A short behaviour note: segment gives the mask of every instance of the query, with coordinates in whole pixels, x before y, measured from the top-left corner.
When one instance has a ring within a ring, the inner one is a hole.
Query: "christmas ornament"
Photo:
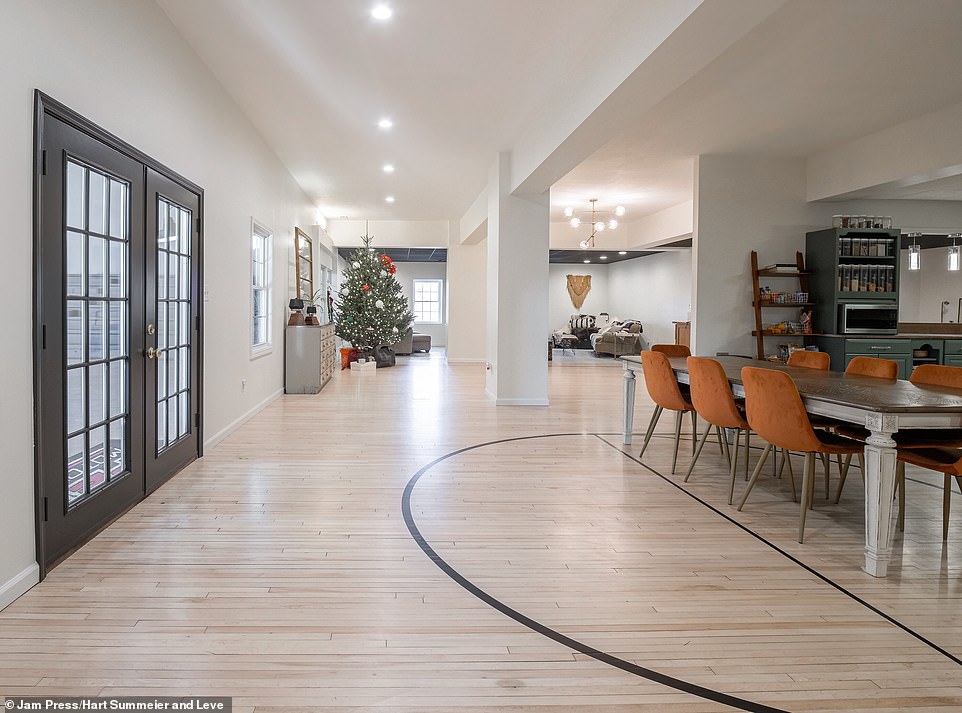
[[[361,266],[359,262],[356,261],[352,263],[352,267],[355,269],[359,269]]]
[[[375,305],[378,309],[382,309],[383,310],[385,306],[384,302],[381,300],[376,300]]]

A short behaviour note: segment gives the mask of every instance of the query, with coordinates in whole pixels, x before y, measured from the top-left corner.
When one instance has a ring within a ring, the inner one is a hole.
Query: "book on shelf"
[[[789,273],[798,271],[798,266],[793,263],[775,263],[777,264],[768,265],[763,267],[758,271],[781,272]]]

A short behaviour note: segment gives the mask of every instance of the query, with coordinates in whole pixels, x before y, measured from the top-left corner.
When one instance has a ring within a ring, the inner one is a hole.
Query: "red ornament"
[[[369,284],[365,284],[362,286],[362,290],[364,291],[368,291],[371,289]]]
[[[396,272],[396,268],[394,264],[392,263],[389,268],[388,271],[390,274],[395,274]]]

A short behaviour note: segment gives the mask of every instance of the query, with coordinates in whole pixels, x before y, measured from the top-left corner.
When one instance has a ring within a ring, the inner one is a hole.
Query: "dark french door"
[[[35,365],[38,519],[38,555],[43,571],[95,534],[105,524],[151,492],[199,454],[200,348],[198,288],[200,277],[199,193],[152,168],[138,155],[107,135],[102,139],[78,120],[45,112],[42,100],[39,108],[36,248],[36,354]]]

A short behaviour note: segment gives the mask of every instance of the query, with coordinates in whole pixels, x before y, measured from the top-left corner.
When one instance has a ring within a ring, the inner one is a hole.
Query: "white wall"
[[[414,301],[413,296],[413,280],[418,279],[442,279],[442,324],[414,323],[414,332],[432,335],[432,348],[446,346],[447,342],[447,321],[446,286],[447,268],[445,263],[430,263],[405,262],[396,264],[397,271],[395,276],[401,285],[404,294],[413,312]]]
[[[220,434],[244,414],[257,409],[283,387],[283,325],[286,318],[287,278],[294,224],[307,227],[315,223],[309,201],[261,138],[153,3],[118,0],[53,1],[5,0],[0,6],[0,144],[0,214],[4,215],[3,248],[6,275],[0,283],[0,301],[21,308],[9,310],[5,320],[6,346],[0,358],[0,446],[6,460],[0,474],[0,523],[0,607],[35,580],[34,501],[31,365],[32,238],[31,191],[33,128],[33,92],[36,87],[205,188],[206,285],[205,378],[205,427],[208,438]],[[252,215],[274,231],[274,352],[253,362],[249,357],[249,324],[250,224]]]
[[[548,292],[549,304],[548,314],[549,318],[546,337],[556,330],[567,328],[571,314],[585,314],[598,316],[602,312],[611,312],[608,287],[610,266],[601,264],[549,264]],[[591,275],[591,288],[581,308],[577,310],[572,303],[567,288],[567,276],[569,275]]]
[[[692,255],[690,250],[667,252],[612,264],[608,267],[609,273],[608,283],[610,314],[614,317],[640,319],[644,328],[643,336],[648,344],[674,343],[674,321],[688,321],[691,303],[692,279]]]
[[[694,265],[692,352],[704,355],[725,351],[741,354],[754,354],[752,292],[750,262],[750,250],[758,251],[760,264],[791,261],[797,250],[804,250],[805,233],[810,229],[814,211],[805,202],[805,162],[792,159],[765,159],[737,156],[700,156],[696,162],[695,174]]]
[[[487,238],[475,244],[462,244],[454,241],[449,245],[447,258],[448,332],[447,360],[452,363],[484,363],[486,355],[486,326]]]

